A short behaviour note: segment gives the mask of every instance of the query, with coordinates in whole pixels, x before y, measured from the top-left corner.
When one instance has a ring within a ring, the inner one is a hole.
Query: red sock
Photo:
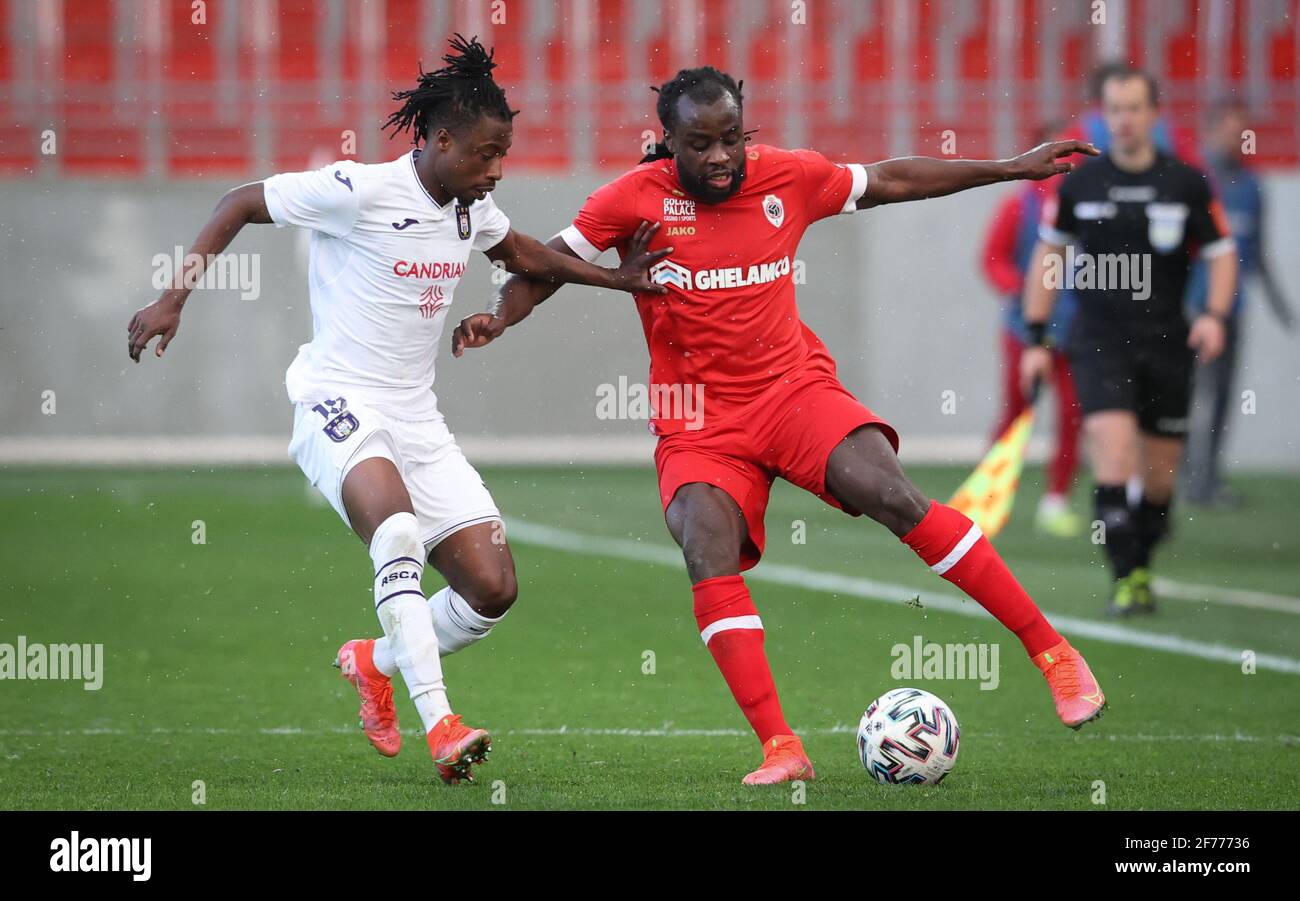
[[[968,594],[1017,636],[1031,657],[1048,649],[1062,640],[1012,574],[988,540],[967,516],[938,501],[932,501],[929,510],[921,522],[902,538],[933,570]]]
[[[761,621],[743,579],[739,574],[703,580],[693,586],[695,615],[701,635],[737,702],[762,744],[773,736],[793,734],[783,717],[775,686],[763,648],[764,634]]]

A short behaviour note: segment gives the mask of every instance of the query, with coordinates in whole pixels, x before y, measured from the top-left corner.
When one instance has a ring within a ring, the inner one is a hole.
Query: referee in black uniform
[[[1094,479],[1096,519],[1105,525],[1102,539],[1115,579],[1107,611],[1116,617],[1155,610],[1150,573],[1151,552],[1168,530],[1168,514],[1187,429],[1194,355],[1207,363],[1223,351],[1225,322],[1232,305],[1237,263],[1234,242],[1204,173],[1158,150],[1152,136],[1159,112],[1156,80],[1141,70],[1124,68],[1111,72],[1102,85],[1102,108],[1111,143],[1106,155],[1084,164],[1062,180],[1055,202],[1045,204],[1039,242],[1027,274],[1024,302],[1031,340],[1021,359],[1021,386],[1026,390],[1050,372],[1050,353],[1043,340],[1057,288],[1074,287],[1079,307],[1066,350],[1075,376]],[[1207,311],[1189,326],[1183,314],[1184,290],[1195,253],[1208,260],[1209,290]],[[1126,485],[1137,476],[1144,490],[1136,506],[1130,504]]]

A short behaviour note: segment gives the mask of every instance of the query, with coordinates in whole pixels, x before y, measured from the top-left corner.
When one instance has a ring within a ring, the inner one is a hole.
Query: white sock
[[[428,602],[438,639],[440,655],[446,656],[466,647],[486,637],[494,625],[500,622],[504,616],[493,619],[487,618],[472,609],[466,599],[447,586],[430,597]]]
[[[504,616],[493,619],[485,617],[473,609],[465,599],[448,586],[428,598],[428,604],[433,620],[434,631],[437,636],[440,656],[445,657],[487,637],[491,630]],[[376,639],[373,650],[373,661],[377,670],[390,677],[398,671],[395,652],[387,636]]]
[[[1040,498],[1039,511],[1044,514],[1058,513],[1069,509],[1069,500],[1065,495],[1057,493],[1046,493]]]
[[[384,675],[391,678],[398,670],[395,652],[390,641],[385,635],[375,640],[372,657],[375,668]]]
[[[375,566],[375,595],[376,609],[387,640],[387,648],[401,673],[427,733],[440,718],[450,713],[438,649],[438,641],[420,584],[423,568],[423,547],[418,536],[418,522],[412,513],[398,513],[389,517],[376,530],[369,547]]]

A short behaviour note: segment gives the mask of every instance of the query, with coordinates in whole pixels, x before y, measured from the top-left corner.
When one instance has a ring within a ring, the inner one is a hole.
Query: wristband
[[[1045,322],[1030,322],[1026,324],[1030,346],[1043,347],[1047,346],[1047,330],[1048,324]]]

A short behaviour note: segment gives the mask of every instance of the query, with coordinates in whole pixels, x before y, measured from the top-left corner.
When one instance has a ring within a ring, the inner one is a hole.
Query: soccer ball
[[[868,706],[860,721],[856,737],[859,757],[866,771],[879,782],[887,784],[937,784],[952,770],[957,758],[960,735],[957,719],[946,703],[931,693],[915,688],[899,688],[887,692]]]

